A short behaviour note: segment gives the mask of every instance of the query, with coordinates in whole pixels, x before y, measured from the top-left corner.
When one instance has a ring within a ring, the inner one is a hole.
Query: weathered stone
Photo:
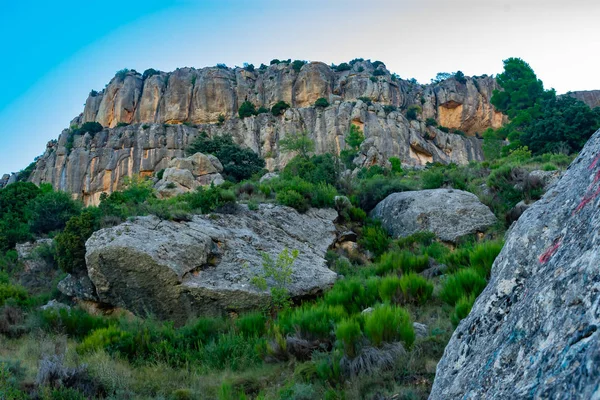
[[[586,104],[591,108],[600,107],[600,90],[591,90],[587,91],[580,91],[568,92],[567,95],[575,98],[582,101]]]
[[[70,311],[71,307],[65,304],[61,303],[54,299],[52,299],[46,304],[40,307],[40,309],[45,311],[48,310],[59,311],[64,309],[65,310]]]
[[[49,143],[45,153],[38,161],[30,180],[36,184],[51,183],[55,189],[72,193],[87,205],[97,205],[102,192],[110,193],[121,188],[125,176],[149,176],[168,167],[172,157],[183,157],[185,150],[198,133],[204,131],[210,136],[231,134],[236,142],[251,149],[265,158],[267,168],[272,171],[283,168],[293,155],[280,151],[278,141],[288,133],[307,130],[315,142],[315,153],[337,153],[346,148],[345,138],[354,123],[364,131],[366,139],[355,161],[358,167],[376,165],[389,166],[389,157],[398,157],[405,166],[417,166],[432,162],[465,164],[472,160],[483,160],[480,139],[440,131],[424,124],[425,118],[436,118],[440,124],[461,130],[471,135],[491,127],[499,127],[506,119],[489,104],[490,95],[497,85],[492,77],[468,78],[466,84],[458,83],[452,78],[436,85],[423,86],[395,78],[382,66],[378,66],[383,73],[375,83],[370,79],[374,69],[369,61],[354,63],[351,71],[336,72],[323,63],[314,62],[304,65],[299,73],[286,63],[271,65],[264,71],[249,72],[242,69],[204,68],[181,68],[169,73],[161,72],[145,79],[134,71],[116,76],[103,91],[89,96],[83,113],[72,121],[76,124],[95,121],[109,128],[94,135],[75,136],[71,151],[66,146],[71,133],[65,129],[57,143]],[[246,100],[267,108],[282,100],[292,105],[283,115],[276,117],[268,113],[241,119],[237,117],[238,107]],[[408,121],[402,111],[414,104],[421,104],[423,109],[417,120]],[[319,96],[336,100],[328,108],[314,107],[314,102]],[[398,107],[398,111],[386,112],[383,105]],[[374,103],[370,105],[359,98],[369,97]],[[223,165],[212,164],[218,173]],[[218,123],[220,115],[225,117],[225,123]],[[119,123],[132,124],[126,127],[117,127]]]
[[[418,232],[427,231],[435,233],[441,240],[453,242],[466,235],[486,230],[490,226],[496,222],[496,217],[473,193],[451,189],[434,189],[428,190],[404,192],[391,194],[379,203],[371,213],[372,218],[380,219],[384,228],[394,237],[404,237]]]
[[[527,210],[508,232],[504,247],[492,267],[491,278],[487,287],[476,301],[469,316],[460,323],[453,335],[438,366],[430,399],[516,399],[520,398],[585,399],[597,398],[600,375],[599,349],[600,345],[599,319],[600,245],[600,179],[600,130],[592,137],[557,184]]]
[[[267,173],[260,178],[259,182],[262,183],[266,182],[272,179],[278,178],[279,176],[279,174],[275,172],[270,172],[268,173]]]
[[[97,302],[99,300],[94,286],[87,275],[83,274],[75,276],[69,273],[65,278],[58,283],[57,288],[60,292],[67,296],[82,300],[87,300]]]
[[[417,338],[424,338],[428,336],[428,329],[427,325],[416,322],[413,322],[413,327]]]
[[[528,174],[535,179],[539,179],[543,185],[544,191],[546,191],[559,180],[562,174],[562,171],[558,170],[551,171],[535,170]]]
[[[337,213],[332,210],[310,210],[305,214],[300,214],[291,208],[262,204],[257,212],[243,208],[234,215],[195,216],[192,221],[179,223],[159,220],[154,217],[142,217],[115,227],[101,230],[93,234],[86,244],[86,259],[89,277],[95,285],[100,301],[124,308],[138,315],[153,315],[158,318],[181,322],[198,315],[219,315],[231,311],[245,311],[265,305],[269,298],[268,292],[261,292],[250,282],[252,277],[262,272],[262,251],[275,257],[286,248],[299,250],[300,254],[293,266],[292,281],[288,289],[293,297],[314,295],[333,284],[337,274],[327,269],[324,256],[329,246],[334,243],[336,236],[334,223]]]

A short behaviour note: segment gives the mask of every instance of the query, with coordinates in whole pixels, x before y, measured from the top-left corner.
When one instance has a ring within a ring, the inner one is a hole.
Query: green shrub
[[[369,106],[372,105],[372,99],[369,97],[365,96],[361,96],[361,97],[356,98]]]
[[[543,165],[542,169],[545,171],[554,171],[558,169],[555,164],[549,163],[547,163]]]
[[[410,316],[407,311],[399,307],[387,305],[381,305],[365,316],[364,333],[374,346],[380,347],[385,342],[393,342],[400,341],[404,342],[407,347],[411,347],[415,339],[415,335]]]
[[[404,172],[402,168],[401,160],[397,157],[390,157],[389,160],[392,166],[392,172],[396,174],[401,174]]]
[[[198,152],[206,154],[213,154],[219,159],[223,166],[223,175],[228,179],[238,182],[249,178],[263,169],[265,165],[264,161],[258,154],[247,148],[243,148],[234,142],[231,135],[216,136],[210,139],[204,131],[186,148],[187,154],[194,154]]]
[[[309,159],[299,155],[290,160],[279,176],[284,180],[292,180],[297,177],[314,184],[325,183],[330,185],[334,185],[338,183],[339,172],[337,163],[335,159],[332,154],[313,155]]]
[[[426,121],[426,126],[436,126],[437,124],[437,122],[435,118],[427,118]]]
[[[352,358],[356,356],[358,347],[360,343],[360,339],[362,338],[362,333],[359,322],[354,319],[344,319],[337,324],[336,329],[336,338],[343,343],[344,350],[347,355]]]
[[[374,76],[372,76],[369,78],[371,82],[375,83],[379,80]]]
[[[471,295],[478,296],[486,286],[487,282],[474,268],[466,268],[458,271],[448,276],[444,283],[440,292],[440,298],[445,302],[451,305],[455,305],[460,298]]]
[[[242,335],[246,337],[257,336],[261,336],[265,333],[266,329],[266,317],[263,313],[259,312],[253,312],[241,316],[234,322],[238,330]]]
[[[444,175],[442,171],[434,170],[428,170],[423,173],[421,177],[423,189],[436,189],[442,187],[444,184]]]
[[[454,77],[459,83],[466,84],[467,81],[463,72],[459,70],[454,75]]]
[[[335,68],[337,72],[341,72],[350,70],[353,68],[347,63],[341,63]]]
[[[255,276],[250,281],[259,289],[263,291],[268,289],[267,280],[271,280],[275,283],[270,287],[271,301],[271,309],[276,311],[285,309],[289,307],[290,303],[289,285],[291,284],[291,277],[293,273],[292,267],[299,254],[299,250],[292,250],[291,252],[286,248],[279,253],[277,260],[273,260],[269,253],[262,252],[262,260],[263,274]]]
[[[287,133],[285,137],[279,141],[279,146],[282,151],[287,152],[298,152],[299,156],[303,157],[305,159],[309,158],[308,154],[314,150],[315,146],[314,141],[311,139],[308,131],[303,131],[299,132]]]
[[[329,106],[329,102],[324,98],[320,98],[316,100],[314,104],[315,107],[322,107],[324,108]]]
[[[257,113],[258,114],[262,114],[270,112],[268,111],[270,110],[263,106],[262,106],[258,108]]]
[[[301,69],[307,62],[303,60],[294,60],[292,63],[292,69],[297,73],[299,73]]]
[[[390,178],[381,175],[366,179],[361,179],[358,183],[355,189],[356,193],[356,198],[360,207],[367,212],[371,211],[378,203],[390,194],[410,190],[416,190],[416,186],[410,182],[404,181],[397,178]]]
[[[48,332],[65,334],[72,337],[80,339],[88,335],[94,330],[108,327],[110,320],[99,316],[94,316],[79,308],[73,308],[69,310],[64,309],[56,310],[51,309],[42,311],[36,315],[38,320],[39,327]]]
[[[377,225],[373,225],[371,226],[367,226],[363,228],[362,235],[359,240],[359,244],[365,248],[366,250],[370,251],[377,256],[385,252],[388,248],[390,243],[390,239],[387,233],[381,226]]]
[[[68,221],[74,216],[80,213],[81,208],[81,204],[73,200],[70,194],[63,192],[57,192],[51,191],[40,196],[31,201],[28,205],[30,227],[33,232],[40,233],[48,233],[54,231],[63,229]]]
[[[121,344],[129,340],[130,334],[121,330],[115,326],[108,326],[108,327],[95,330],[80,343],[77,347],[77,352],[81,354],[91,353],[92,352],[103,349],[111,353],[118,351]]]
[[[496,258],[502,249],[504,243],[497,241],[489,241],[476,245],[469,254],[470,264],[482,277],[489,277],[493,263]]]
[[[336,189],[332,186],[326,183],[320,183],[315,186],[313,194],[311,198],[311,206],[318,208],[326,208],[334,206],[334,199],[337,194]]]
[[[379,279],[375,278],[371,278],[367,280],[357,277],[347,277],[346,279],[338,280],[332,288],[325,294],[324,301],[328,306],[343,306],[349,314],[354,314],[360,312],[365,309],[374,304],[378,301],[378,285]]]
[[[126,68],[125,68],[116,72],[115,76],[120,80],[123,81],[126,77],[130,70]]]
[[[399,287],[401,295],[401,303],[412,303],[422,305],[426,303],[430,299],[433,292],[433,284],[423,277],[414,273],[410,273],[401,277]]]
[[[413,273],[410,273],[399,277],[392,275],[382,278],[379,284],[379,292],[381,299],[389,303],[399,303],[406,304],[410,303],[423,305],[430,299],[433,292],[433,285],[421,276]]]
[[[248,101],[244,101],[239,108],[238,113],[240,118],[243,119],[250,116],[257,115],[257,112],[254,104]]]
[[[73,217],[68,221],[64,230],[55,237],[56,253],[56,260],[59,267],[64,271],[70,273],[82,271],[86,271],[85,254],[86,252],[85,243],[92,233],[100,228],[100,213],[98,208],[88,208],[79,215]]]
[[[457,301],[453,312],[451,315],[451,321],[454,327],[458,325],[462,319],[466,318],[470,312],[474,304],[476,297],[473,293],[472,295],[462,297]]]
[[[142,77],[144,80],[149,78],[152,76],[161,74],[160,73],[160,72],[152,68],[151,68],[144,70]]]
[[[235,195],[232,191],[224,189],[218,186],[211,185],[211,186],[207,188],[200,186],[195,192],[191,192],[181,197],[182,199],[187,200],[191,208],[199,211],[204,214],[217,210],[219,208],[229,204],[235,203],[236,199]]]
[[[400,251],[392,251],[382,254],[376,266],[376,273],[379,275],[384,275],[396,271],[401,271],[404,273],[416,272],[417,273],[421,272],[429,267],[429,258],[425,255],[414,255],[411,251],[404,250]]]
[[[401,249],[407,249],[415,251],[424,246],[426,247],[431,245],[435,242],[436,238],[435,233],[426,231],[421,231],[405,237],[396,240],[396,245]]]
[[[284,334],[295,334],[301,338],[309,340],[327,340],[331,337],[335,324],[347,316],[347,314],[342,306],[331,306],[323,304],[318,304],[314,305],[304,305],[297,308],[291,309],[279,315],[278,321]]]
[[[278,101],[271,109],[271,113],[275,116],[279,116],[283,114],[290,106],[289,104],[283,101]]]
[[[381,69],[375,69],[373,72],[373,76],[382,76],[386,75],[386,74],[385,70]]]
[[[418,115],[421,111],[421,107],[419,106],[410,106],[407,111],[406,114],[406,118],[409,120],[416,120]]]
[[[11,299],[17,303],[17,304],[21,304],[25,302],[28,298],[28,294],[26,290],[22,287],[17,285],[13,285],[8,283],[0,283],[0,308],[4,305],[7,300]]]
[[[301,194],[294,190],[289,189],[283,191],[277,192],[276,197],[276,201],[280,204],[294,208],[299,212],[303,212],[307,211],[309,207],[309,203],[307,199]]]

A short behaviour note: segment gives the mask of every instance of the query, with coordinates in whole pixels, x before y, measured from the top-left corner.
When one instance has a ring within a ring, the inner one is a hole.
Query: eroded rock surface
[[[550,398],[555,399],[598,398],[600,374],[600,252],[600,130],[594,134],[585,147],[560,180],[542,198],[527,209],[507,234],[505,246],[493,265],[491,278],[487,287],[478,298],[469,316],[461,322],[452,337],[439,364],[430,399],[513,399]]]
[[[167,168],[163,171],[162,178],[154,185],[160,198],[168,198],[195,190],[201,186],[218,185],[224,182],[224,180],[220,173],[224,170],[221,163],[214,155],[207,155],[200,153],[196,153],[186,158],[175,158],[170,161]]]
[[[312,209],[301,215],[292,208],[262,204],[256,212],[243,207],[234,215],[220,214],[196,216],[189,222],[162,221],[155,217],[140,217],[115,227],[96,231],[86,243],[86,259],[89,277],[95,286],[98,297],[101,302],[126,309],[138,315],[152,315],[158,318],[184,322],[189,318],[200,315],[220,315],[227,312],[255,309],[268,303],[269,292],[261,292],[250,282],[252,277],[262,273],[262,251],[276,258],[283,249],[298,250],[300,254],[293,266],[292,282],[288,289],[293,297],[309,296],[320,292],[334,283],[337,275],[326,267],[325,254],[329,246],[335,242],[336,233],[333,221],[338,215],[334,210]]]
[[[427,190],[393,193],[380,202],[371,213],[372,217],[379,219],[389,234],[395,237],[405,237],[421,231],[429,231],[435,233],[441,240],[453,242],[466,235],[486,230],[490,226],[496,222],[496,218],[489,208],[480,202],[474,194],[460,190],[448,189],[434,189]]]

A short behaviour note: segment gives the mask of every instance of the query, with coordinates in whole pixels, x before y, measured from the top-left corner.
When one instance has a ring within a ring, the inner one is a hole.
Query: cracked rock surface
[[[100,301],[126,309],[140,316],[151,315],[157,318],[182,323],[189,318],[201,315],[220,315],[232,311],[237,312],[254,309],[266,304],[270,293],[259,291],[251,282],[252,277],[262,273],[262,252],[268,253],[274,260],[284,249],[300,251],[293,267],[292,281],[288,288],[293,297],[312,296],[335,283],[337,275],[327,268],[324,257],[327,250],[336,240],[335,220],[337,213],[331,209],[312,209],[302,214],[289,207],[262,204],[256,212],[241,206],[235,214],[196,215],[190,222],[162,221],[153,216],[139,217],[115,227],[103,229],[94,233],[86,243],[86,262],[89,276],[96,289]]]
[[[518,399],[549,398],[553,399],[600,398],[600,333],[598,327],[600,320],[600,132],[597,131],[557,184],[526,211],[507,234],[506,244],[493,265],[491,279],[487,287],[478,298],[469,316],[461,322],[452,337],[439,364],[430,399]]]

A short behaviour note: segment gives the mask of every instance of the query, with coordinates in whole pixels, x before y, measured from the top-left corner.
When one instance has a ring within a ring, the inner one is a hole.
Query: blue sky
[[[6,0],[0,15],[0,33],[3,55],[0,65],[0,74],[3,78],[0,93],[0,174],[21,170],[43,151],[47,141],[58,136],[72,118],[79,114],[90,89],[101,90],[119,68],[132,68],[142,72],[149,67],[167,71],[183,66],[201,67],[224,63],[231,66],[250,62],[257,65],[275,58],[287,58],[338,63],[358,57],[384,61],[389,69],[404,78],[414,77],[421,82],[428,82],[437,72],[461,70],[468,75],[501,73],[503,59],[513,56],[520,57],[529,62],[547,87],[555,87],[560,94],[569,90],[600,89],[599,63],[600,27],[595,19],[600,13],[600,2],[585,0],[556,1],[518,0],[382,0],[375,2],[352,0],[294,0],[214,1],[94,0],[76,1]]]

